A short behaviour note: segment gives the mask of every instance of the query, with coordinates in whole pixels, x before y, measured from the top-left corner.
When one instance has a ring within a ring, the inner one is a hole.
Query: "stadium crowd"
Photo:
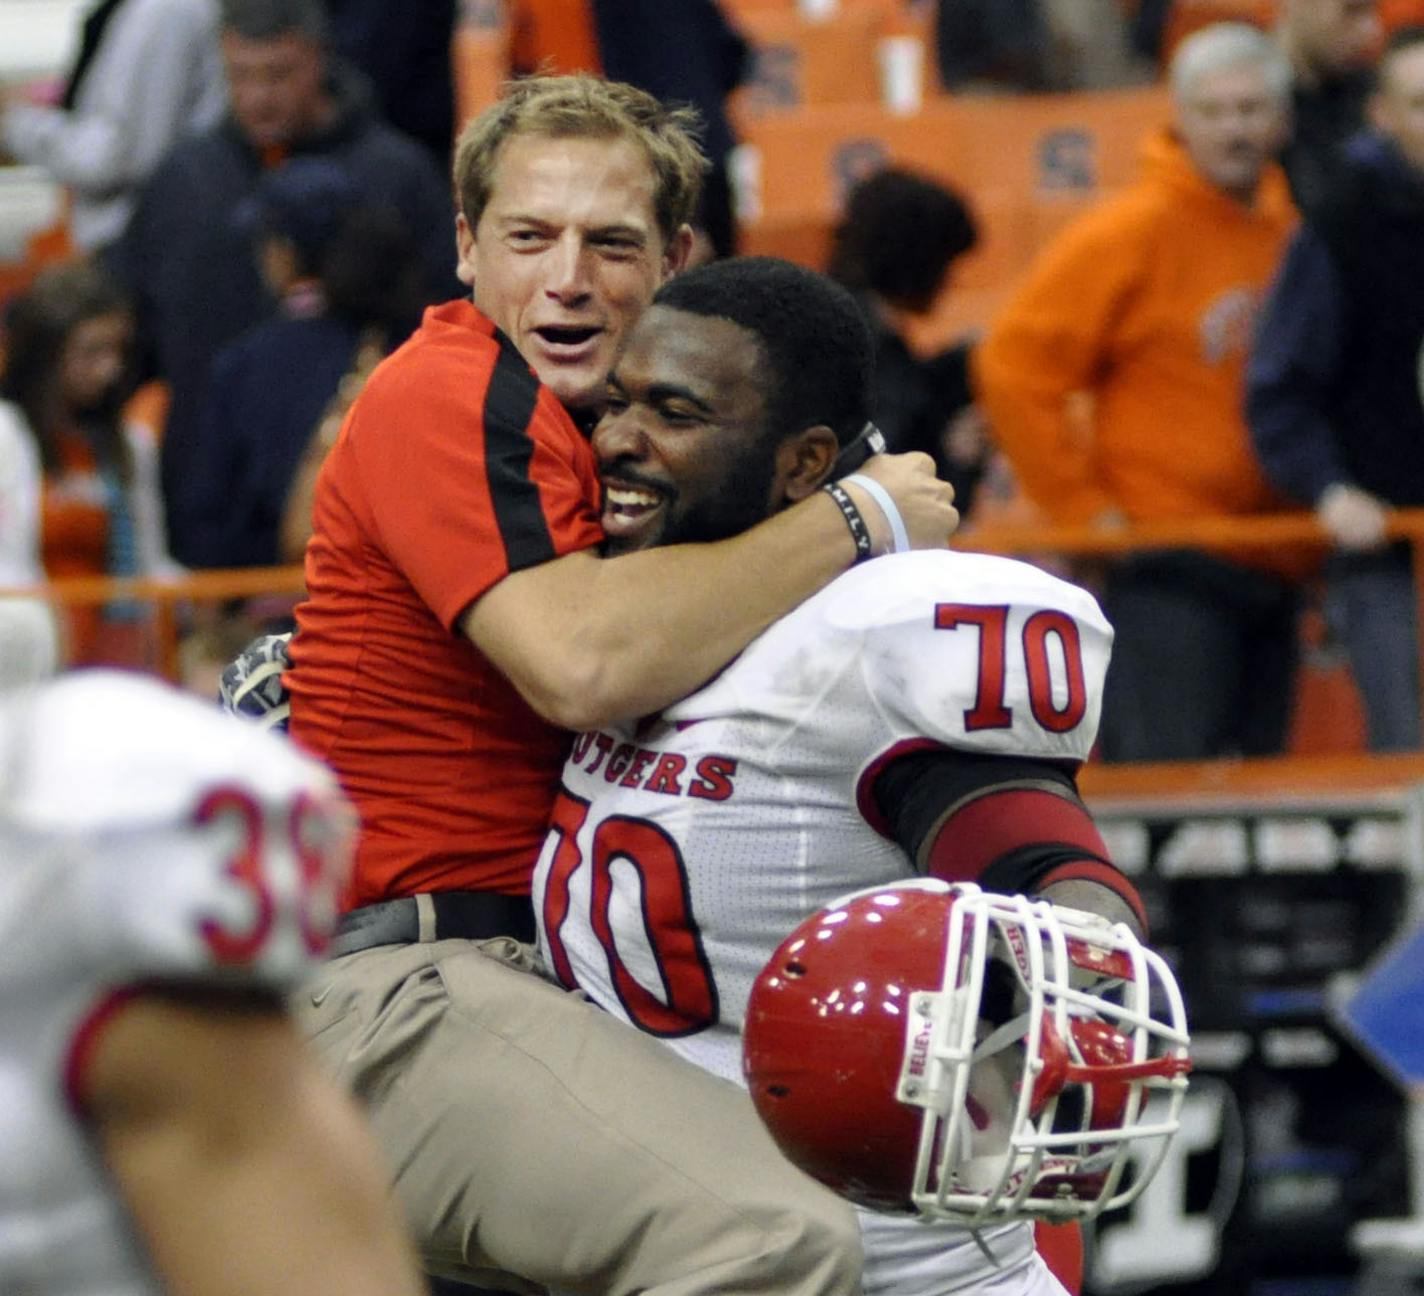
[[[402,1292],[416,1284],[384,1191],[388,1177],[428,1282],[511,1291],[854,1293],[857,1289],[1065,1296],[1080,1259],[1017,1217],[978,1231],[887,1223],[798,1174],[734,1084],[746,990],[784,933],[838,893],[929,878],[1042,897],[1146,940],[1147,911],[1088,816],[1075,779],[1082,763],[1270,755],[1287,749],[1304,608],[1318,600],[1350,657],[1373,751],[1420,747],[1418,612],[1407,548],[1389,532],[1390,511],[1424,503],[1424,25],[1374,0],[1283,0],[1190,28],[1170,4],[1105,5],[1094,42],[1084,5],[884,2],[885,12],[932,34],[937,94],[1095,89],[1161,77],[1169,118],[1143,136],[1140,176],[1052,232],[972,334],[930,347],[921,331],[993,228],[966,186],[889,158],[848,180],[823,266],[739,254],[754,214],[738,182],[738,98],[759,72],[733,0],[489,4],[514,80],[463,124],[444,76],[458,33],[453,4],[391,29],[391,6],[317,0],[101,0],[59,96],[11,87],[0,99],[0,147],[68,187],[71,246],[3,302],[0,366],[0,685],[77,666],[141,663],[159,628],[130,598],[50,612],[34,593],[68,576],[153,576],[304,561],[305,594],[187,612],[189,660],[223,663],[257,630],[274,631],[223,680],[228,704],[292,736],[219,733],[212,710],[112,675],[75,676],[0,714],[0,829],[29,861],[74,870],[70,916],[87,913],[122,860],[152,859],[154,906],[115,904],[112,941],[74,920],[62,1020],[75,1039],[27,1054],[24,1097],[48,1126],[55,1184],[104,1197],[64,1111],[33,1096],[61,1065],[147,1248],[133,1251],[113,1200],[75,1226],[76,1292],[105,1264],[197,1294],[224,1290],[175,1237],[181,1193],[153,1188],[182,1131],[234,1110],[228,1190],[265,1238],[300,1237],[303,1273]],[[1059,569],[943,550],[1010,493],[1037,516],[1109,535],[1156,523],[1314,511],[1314,548],[1149,549]],[[99,755],[201,795],[196,819],[161,794],[94,806],[82,839],[60,813],[84,709],[114,718]],[[65,1243],[52,1209],[0,1262],[43,1286]],[[273,1130],[236,1091],[266,1059],[294,1105]],[[261,1246],[232,1265],[275,1291],[302,1289]],[[144,1107],[164,1068],[193,1086],[181,1113]],[[0,871],[0,931],[42,881]],[[218,1190],[198,1183],[215,1236],[240,1254]],[[1079,1070],[1125,1065],[1106,1025]],[[626,928],[653,969],[624,965]],[[323,1193],[345,1202],[318,1228]]]

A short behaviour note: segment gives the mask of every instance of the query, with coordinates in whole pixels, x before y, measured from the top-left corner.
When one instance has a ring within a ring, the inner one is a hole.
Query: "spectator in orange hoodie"
[[[1278,503],[1253,456],[1242,412],[1245,361],[1257,308],[1296,221],[1284,175],[1272,158],[1286,133],[1289,69],[1271,38],[1249,25],[1223,23],[1204,28],[1180,44],[1170,69],[1175,125],[1148,138],[1140,181],[1071,225],[1045,252],[994,323],[976,355],[975,380],[995,434],[1029,497],[1055,521],[1113,526],[1124,522],[1259,512]],[[1108,760],[1188,759],[1279,751],[1285,739],[1296,650],[1295,570],[1259,553],[1227,558],[1194,551],[1140,553],[1110,568],[1103,599],[1118,632],[1102,720],[1101,754]],[[1093,398],[1086,428],[1072,416],[1085,393]]]

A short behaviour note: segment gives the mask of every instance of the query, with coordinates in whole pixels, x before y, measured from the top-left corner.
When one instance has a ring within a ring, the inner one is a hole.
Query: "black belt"
[[[381,945],[414,943],[456,938],[482,940],[505,936],[525,942],[535,941],[535,925],[530,897],[481,892],[434,892],[372,904],[349,911],[340,918],[328,953],[332,958]]]

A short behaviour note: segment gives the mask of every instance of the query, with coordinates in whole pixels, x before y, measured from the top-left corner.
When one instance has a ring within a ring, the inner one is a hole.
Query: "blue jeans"
[[[1354,679],[1364,704],[1369,748],[1373,751],[1415,750],[1421,746],[1420,666],[1417,601],[1408,547],[1396,547],[1381,553],[1333,554],[1326,567],[1325,615],[1332,631],[1346,647]]]

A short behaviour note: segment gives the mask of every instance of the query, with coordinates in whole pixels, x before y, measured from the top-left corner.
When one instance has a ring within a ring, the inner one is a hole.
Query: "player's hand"
[[[1360,488],[1344,483],[1336,483],[1323,492],[1316,506],[1316,516],[1340,548],[1357,551],[1380,549],[1386,542],[1385,529],[1388,507],[1377,498]]]
[[[911,549],[943,548],[960,523],[959,513],[954,506],[954,489],[949,483],[936,477],[933,458],[921,452],[873,455],[857,472],[874,480],[888,493],[899,511]],[[895,545],[889,521],[870,493],[852,481],[843,480],[842,484],[851,495],[870,529],[875,554],[893,552]]]

